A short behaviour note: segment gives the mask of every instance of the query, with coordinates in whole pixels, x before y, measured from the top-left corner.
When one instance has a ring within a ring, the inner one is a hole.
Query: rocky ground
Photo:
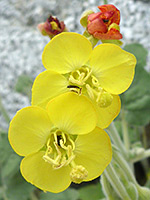
[[[28,97],[17,92],[14,89],[17,80],[20,75],[26,74],[34,78],[44,69],[41,61],[41,57],[44,46],[48,43],[49,39],[46,37],[41,36],[36,27],[38,23],[45,21],[49,14],[57,16],[59,20],[64,20],[69,30],[75,32],[82,33],[83,30],[79,22],[80,16],[83,11],[87,9],[92,9],[96,12],[98,11],[97,6],[104,3],[103,1],[91,0],[74,0],[70,1],[66,0],[0,0],[0,93],[2,100],[2,102],[8,113],[11,119],[13,117],[17,110],[22,108],[30,104]],[[125,43],[137,42],[143,44],[146,48],[150,50],[150,1],[146,0],[130,0],[126,1],[122,0],[109,0],[109,3],[116,5],[121,12],[121,33],[123,34]],[[0,129],[6,129],[8,125],[6,124],[4,119],[0,113]],[[149,71],[150,68],[150,64],[146,66]],[[150,61],[150,55],[149,53],[148,61]]]

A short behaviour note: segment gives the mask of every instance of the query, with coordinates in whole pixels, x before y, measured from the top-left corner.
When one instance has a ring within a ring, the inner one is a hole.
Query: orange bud
[[[98,6],[98,7],[103,14],[104,18],[106,16],[108,19],[109,17],[109,22],[110,24],[115,23],[119,25],[120,21],[120,11],[113,5],[110,4],[106,5]]]
[[[98,6],[101,12],[90,14],[88,17],[88,23],[87,28],[88,32],[96,38],[102,40],[117,40],[122,38],[122,35],[119,30],[120,16],[120,12],[115,6],[111,5],[101,5],[103,6]]]

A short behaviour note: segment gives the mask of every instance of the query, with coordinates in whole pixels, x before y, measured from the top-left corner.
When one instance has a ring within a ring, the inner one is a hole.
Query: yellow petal
[[[95,109],[97,110],[98,114],[98,121],[97,126],[103,129],[107,128],[113,120],[117,117],[119,113],[121,108],[121,104],[120,97],[117,95],[113,95],[113,100],[110,106],[106,107],[107,108],[102,108],[97,105],[95,105]]]
[[[32,90],[32,105],[37,105],[41,107],[45,108],[48,102],[55,97],[63,93],[67,92],[67,88],[68,82],[66,78],[62,75],[56,72],[52,72],[54,71],[47,70],[38,75],[34,82]]]
[[[48,109],[49,116],[54,125],[60,129],[61,130],[70,134],[85,134],[91,131],[95,128],[97,121],[97,117],[95,109],[93,105],[88,99],[87,97],[83,96],[79,96],[79,95],[72,92],[68,92],[57,97],[50,101],[48,104],[47,111]]]
[[[17,112],[17,113],[10,123],[9,131],[8,135],[10,143],[12,147],[16,152],[18,154],[22,156],[24,156],[37,151],[41,149],[45,144],[50,133],[50,130],[52,126],[51,122],[47,113],[44,109],[38,107],[32,106],[21,109],[20,111]]]
[[[99,44],[93,51],[91,57],[90,63],[91,67],[93,70],[93,72],[98,79],[101,86],[103,88],[108,92],[112,94],[119,94],[123,92],[128,89],[133,80],[136,62],[136,59],[134,55],[123,50],[118,46],[113,44]]]
[[[103,130],[97,127],[92,131],[92,132],[86,135],[78,136],[75,143],[76,147],[75,148],[75,156],[76,154],[75,160],[74,160],[77,165],[82,165],[88,172],[88,177],[83,181],[89,181],[96,178],[101,175],[104,170],[110,162],[112,158],[112,152],[110,139],[106,132]]]
[[[56,193],[60,192],[64,190],[69,186],[71,182],[70,177],[70,169],[72,169],[68,166],[57,169],[56,170],[52,168],[51,164],[45,162],[43,158],[44,152],[40,151],[40,152],[29,155],[22,160],[20,168],[21,170],[22,176],[29,182],[42,190]]]
[[[70,72],[80,67],[85,64],[88,60],[92,50],[92,46],[90,42],[83,36],[79,34],[75,33],[67,32],[69,33],[62,33],[54,37],[46,46],[43,53],[42,60],[43,64],[46,69],[49,69],[56,72],[62,73],[62,74]]]

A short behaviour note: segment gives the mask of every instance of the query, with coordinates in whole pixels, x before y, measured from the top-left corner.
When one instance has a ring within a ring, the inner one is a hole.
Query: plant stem
[[[4,107],[2,103],[1,96],[0,97],[0,110],[6,122],[10,123],[10,119],[7,113],[7,112]]]
[[[136,162],[144,159],[150,157],[150,149],[146,150],[145,151],[143,154],[139,155],[136,157],[132,159],[131,160],[132,163],[135,163]]]
[[[108,1],[106,0],[104,0],[104,4],[108,4]]]
[[[127,162],[120,153],[121,152],[116,151],[115,148],[111,148],[113,149],[113,157],[114,159],[119,165],[125,173],[129,180],[130,181],[134,183],[135,184],[137,184],[136,180],[132,172],[132,171],[129,166]]]
[[[112,194],[112,188],[107,178],[106,177],[106,176],[103,172],[103,175],[101,177],[101,181],[102,189],[104,193],[107,198],[107,200],[112,200],[113,199]]]
[[[3,200],[8,200],[5,189],[6,187],[4,183],[4,182],[1,171],[1,164],[0,167],[0,176],[1,186],[0,190],[1,188]]]
[[[127,151],[130,149],[130,144],[128,131],[128,127],[127,123],[125,119],[125,112],[124,108],[122,108],[121,113],[122,122],[122,126],[123,138],[125,146]]]
[[[125,148],[123,142],[122,142],[118,132],[113,122],[112,122],[108,128],[106,130],[109,134],[113,142],[121,151],[124,157],[127,159],[127,153]]]
[[[104,173],[107,178],[111,184],[114,189],[121,199],[130,200],[130,198],[124,186],[120,180],[112,165],[110,163],[109,166],[105,169]]]

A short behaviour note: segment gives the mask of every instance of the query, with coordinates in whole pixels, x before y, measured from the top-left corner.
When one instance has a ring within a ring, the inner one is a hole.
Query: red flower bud
[[[50,16],[46,21],[45,23],[42,23],[38,25],[38,28],[42,34],[43,35],[47,35],[51,38],[58,34],[62,32],[66,32],[68,30],[65,27],[65,25],[63,21],[59,21],[57,18]]]
[[[121,39],[122,37],[122,35],[119,30],[120,16],[120,12],[115,6],[111,5],[101,5],[103,6],[98,6],[101,12],[90,14],[88,17],[88,23],[87,28],[88,32],[96,38],[102,40],[114,40]]]

